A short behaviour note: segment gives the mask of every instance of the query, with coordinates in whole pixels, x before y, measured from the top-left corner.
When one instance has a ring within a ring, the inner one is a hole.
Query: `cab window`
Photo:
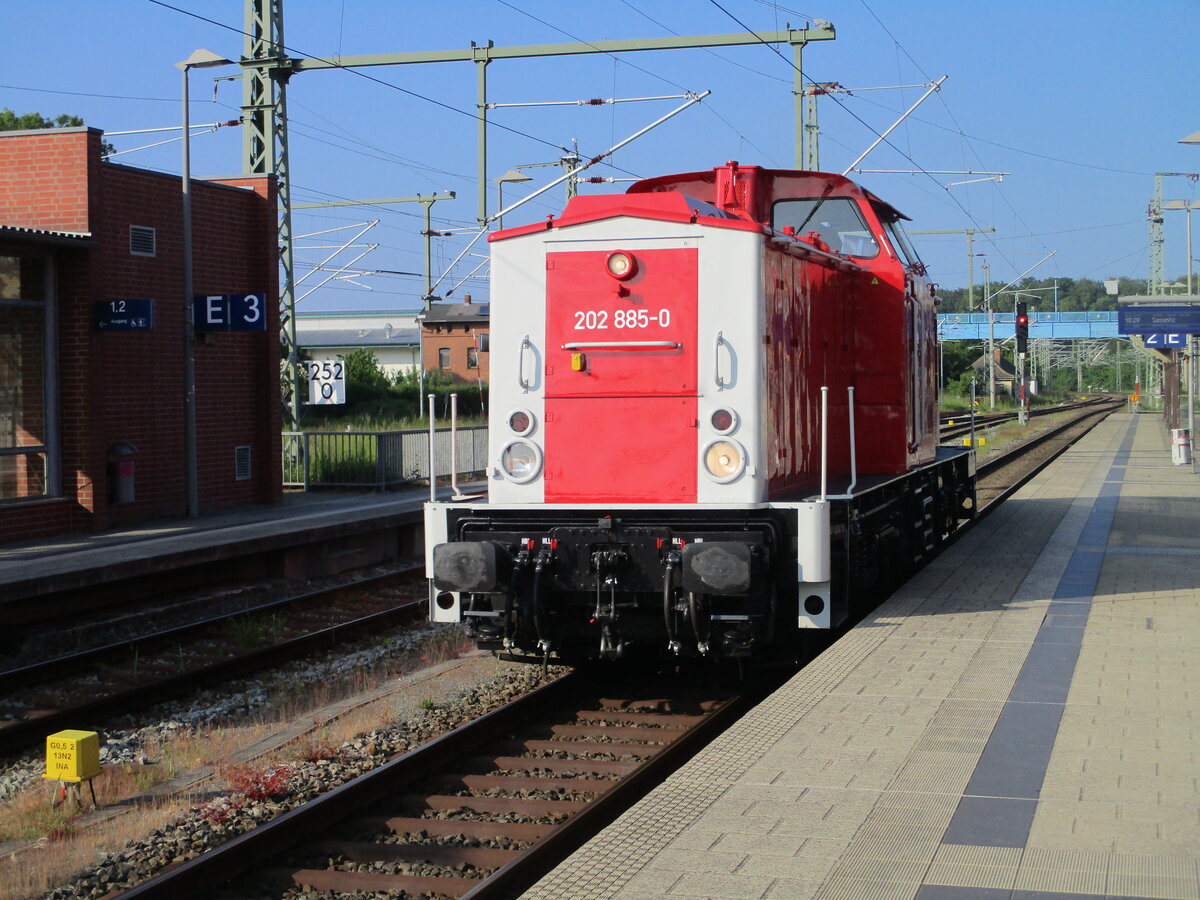
[[[920,266],[921,262],[907,235],[899,221],[890,221],[885,218],[882,219],[886,235],[902,261],[911,266]]]
[[[796,230],[797,235],[804,236],[813,231],[834,251],[856,258],[871,259],[879,254],[879,246],[862,216],[857,203],[852,198],[824,197],[826,198],[790,199],[775,202],[773,209],[773,227],[778,230],[788,226]]]

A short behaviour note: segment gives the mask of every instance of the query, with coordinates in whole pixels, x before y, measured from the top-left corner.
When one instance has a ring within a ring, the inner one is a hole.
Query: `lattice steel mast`
[[[487,65],[496,60],[676,49],[787,43],[794,50],[794,105],[797,167],[804,161],[802,48],[809,42],[836,39],[834,25],[815,19],[815,27],[763,33],[747,33],[505,47],[471,45],[469,49],[369,55],[326,59],[296,59],[288,57],[284,41],[283,0],[246,0],[243,104],[244,126],[243,171],[248,174],[277,174],[280,219],[279,226],[282,272],[281,295],[281,327],[287,346],[287,370],[281,378],[285,398],[290,396],[290,408],[294,426],[299,422],[299,364],[295,333],[294,265],[292,244],[290,171],[288,167],[286,93],[287,82],[295,72],[318,69],[465,61],[476,63],[478,88],[477,106],[479,155],[478,180],[480,224],[487,224]]]

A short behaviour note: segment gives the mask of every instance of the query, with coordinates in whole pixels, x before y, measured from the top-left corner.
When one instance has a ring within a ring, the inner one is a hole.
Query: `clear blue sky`
[[[286,0],[286,40],[294,56],[329,56],[460,48],[492,40],[497,46],[782,29],[822,18],[835,24],[837,40],[810,44],[803,63],[807,78],[857,88],[917,84],[948,75],[945,85],[861,165],[881,169],[964,169],[1011,172],[1002,181],[945,186],[972,176],[863,174],[859,181],[913,218],[910,230],[997,228],[974,243],[996,282],[1012,279],[1051,250],[1059,253],[1031,273],[1042,277],[1147,277],[1147,209],[1156,171],[1200,172],[1200,148],[1177,143],[1200,128],[1200,88],[1195,61],[1200,5],[1192,0],[1149,0],[1136,4],[1089,0],[772,2],[768,0],[590,0],[585,4],[510,0],[443,0],[434,4],[377,0]],[[180,61],[202,46],[234,59],[242,54],[240,0],[165,0],[173,9],[145,0],[6,0],[0,8],[7,46],[0,60],[0,104],[18,112],[73,113],[107,132],[177,125],[180,115]],[[454,189],[459,199],[434,206],[438,228],[467,229],[476,216],[475,71],[470,63],[360,69],[377,82],[343,70],[297,74],[289,90],[295,202],[404,196]],[[615,168],[599,164],[589,174],[644,177],[706,168],[730,160],[788,168],[794,159],[790,50],[754,47],[496,62],[489,67],[490,100],[501,103],[645,96],[711,90],[711,97],[615,155]],[[489,180],[515,166],[551,161],[574,137],[583,153],[595,155],[666,112],[674,101],[494,111],[490,146]],[[923,93],[919,86],[821,99],[821,168],[840,172]],[[381,245],[355,268],[421,272],[420,206],[408,205],[297,213],[294,230],[302,235],[378,218],[381,223],[361,239]],[[380,274],[328,285],[303,301],[300,310],[410,309],[420,304],[420,278]],[[233,69],[192,72],[192,123],[233,119],[242,100],[239,83],[210,81]],[[193,137],[193,175],[234,175],[241,167],[241,139],[235,127]],[[967,283],[966,244],[960,235],[916,239],[934,280],[949,288]],[[1185,213],[1167,212],[1167,277],[1186,273]],[[176,173],[181,169],[178,143],[117,156],[119,162]],[[557,187],[505,220],[511,226],[559,211],[563,195]],[[1167,178],[1164,197],[1200,203],[1200,186],[1185,178]],[[334,234],[299,241],[301,267],[326,256]],[[171,138],[168,133],[109,137],[120,151]],[[464,237],[436,240],[435,269],[456,257]],[[534,168],[534,182],[507,188],[506,201],[558,174],[555,168]],[[486,281],[470,278],[456,292],[486,295]],[[480,262],[469,258],[450,278],[455,284]],[[622,185],[593,185],[584,191],[622,190]]]

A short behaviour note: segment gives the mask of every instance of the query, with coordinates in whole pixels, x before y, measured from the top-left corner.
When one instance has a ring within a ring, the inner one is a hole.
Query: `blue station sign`
[[[1168,334],[1188,335],[1200,333],[1200,306],[1130,306],[1119,309],[1118,332],[1124,334],[1161,335]]]
[[[100,331],[139,331],[152,330],[154,326],[154,299],[119,299],[121,300],[94,301],[94,328]]]
[[[1186,348],[1189,335],[1180,333],[1157,333],[1144,335],[1144,342],[1145,346],[1157,349],[1181,349]]]
[[[193,300],[193,324],[195,332],[266,331],[266,294],[246,294],[194,295]]]

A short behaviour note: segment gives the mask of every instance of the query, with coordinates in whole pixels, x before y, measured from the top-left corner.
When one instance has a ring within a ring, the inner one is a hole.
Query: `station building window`
[[[476,369],[479,367],[478,360],[478,352],[475,347],[467,347],[467,369]]]
[[[58,495],[55,393],[52,366],[55,356],[52,346],[52,261],[47,257],[27,251],[11,252],[0,249],[0,503]]]
[[[442,347],[438,350],[438,364],[440,369],[447,369],[451,368],[451,349]]]

